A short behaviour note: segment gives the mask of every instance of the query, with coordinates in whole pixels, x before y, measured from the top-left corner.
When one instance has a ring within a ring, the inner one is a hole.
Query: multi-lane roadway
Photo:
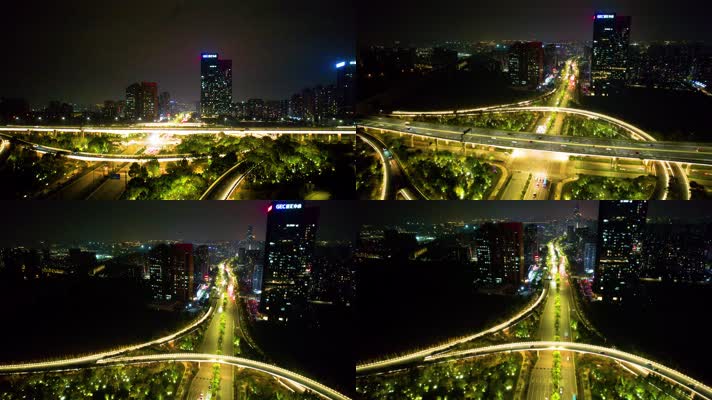
[[[189,127],[185,128],[173,126],[143,126],[139,125],[131,126],[84,126],[80,127],[62,126],[47,126],[7,125],[0,127],[0,132],[29,133],[33,132],[54,133],[95,134],[116,134],[120,135],[141,134],[151,134],[155,133],[175,135],[192,135],[221,134],[237,136],[243,136],[252,135],[256,136],[265,135],[307,135],[355,134],[355,128],[351,126],[343,126],[331,128],[288,128],[276,127],[254,128],[208,127]]]
[[[522,149],[582,156],[593,156],[657,161],[680,162],[691,164],[712,165],[712,147],[707,147],[703,144],[682,142],[646,142],[632,140],[561,136],[515,132],[495,129],[455,126],[436,123],[414,122],[406,124],[403,120],[387,117],[376,117],[363,120],[362,125],[367,130],[390,132],[465,144],[507,149]],[[463,133],[466,129],[470,129],[467,133]]]

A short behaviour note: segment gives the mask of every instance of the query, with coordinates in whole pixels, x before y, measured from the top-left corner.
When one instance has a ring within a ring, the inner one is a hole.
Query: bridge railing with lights
[[[391,358],[357,365],[356,368],[356,373],[364,373],[403,363],[411,362],[423,359],[428,356],[447,350],[453,347],[505,329],[518,322],[536,309],[543,301],[549,289],[545,288],[535,302],[530,305],[509,319],[503,322],[478,333],[452,339],[444,343],[414,352]]]

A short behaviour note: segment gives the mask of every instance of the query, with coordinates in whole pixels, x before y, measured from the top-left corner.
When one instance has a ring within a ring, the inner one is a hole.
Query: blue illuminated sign
[[[285,210],[300,209],[302,208],[302,204],[298,203],[283,203],[281,204],[276,204],[275,207],[276,210]]]
[[[216,58],[219,56],[216,54],[204,54],[203,53],[202,58],[206,59],[207,58]]]
[[[356,61],[350,61],[349,64],[352,65],[356,65]]]
[[[344,67],[347,64],[344,62],[340,62],[336,64],[336,68],[338,68],[336,69]]]
[[[611,19],[615,17],[615,15],[607,14],[599,14],[595,17],[598,19]]]

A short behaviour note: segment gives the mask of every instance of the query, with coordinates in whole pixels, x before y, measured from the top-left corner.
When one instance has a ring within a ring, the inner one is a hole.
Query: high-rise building
[[[125,116],[130,119],[150,122],[156,120],[158,116],[158,105],[157,84],[154,82],[142,82],[130,85],[126,90],[126,99]]]
[[[586,242],[585,244],[584,242],[583,263],[584,270],[586,273],[590,273],[590,271],[594,271],[594,269],[596,262],[596,243]]]
[[[522,283],[525,276],[524,263],[524,252],[523,223],[488,223],[480,226],[474,234],[474,252],[476,267],[478,271],[478,278],[481,282],[491,284],[509,284],[518,286]]]
[[[631,16],[618,16],[614,13],[599,13],[593,16],[593,39],[591,67],[591,94],[605,96],[622,89],[625,84],[628,66],[628,49],[630,41]]]
[[[245,113],[246,119],[250,120],[254,120],[263,121],[265,114],[265,104],[264,100],[255,98],[253,99],[248,99],[246,103],[245,109]]]
[[[528,224],[524,226],[524,244],[525,268],[529,268],[530,266],[538,263],[539,259],[539,226],[536,224]]]
[[[596,263],[593,290],[601,300],[610,301],[621,301],[625,295],[629,294],[641,271],[641,263],[643,247],[643,235],[645,227],[648,206],[646,201],[620,200],[622,201],[603,201],[599,204],[598,227],[598,238],[596,252]]]
[[[193,244],[174,244],[170,245],[160,244],[151,249],[147,258],[150,281],[150,284],[154,299],[162,301],[174,301],[176,300],[186,302],[192,299],[194,291],[194,271],[193,248]]]
[[[520,87],[535,88],[543,81],[544,65],[544,52],[541,42],[516,42],[511,45],[509,49],[509,56],[508,69],[510,84],[511,86]]]
[[[304,203],[298,202],[274,202],[268,207],[267,227],[262,277],[260,309],[263,319],[278,322],[285,323],[291,318],[300,318],[307,299],[310,275],[313,266],[316,235],[318,224],[319,209],[315,207],[305,207]]]
[[[231,114],[232,110],[232,60],[220,60],[217,53],[201,53],[201,87],[200,112],[202,117],[215,117],[219,115],[224,115]]]
[[[163,117],[167,118],[173,113],[171,109],[170,94],[164,91],[159,95],[158,108],[158,112],[159,116],[163,118]]]
[[[207,280],[209,276],[210,268],[210,250],[209,246],[205,245],[201,245],[196,248],[195,255],[195,270],[197,282],[203,282]]]
[[[338,101],[338,114],[341,115],[348,116],[353,115],[355,103],[355,93],[356,89],[355,84],[356,68],[357,62],[352,60],[348,62],[344,61],[336,64],[337,73],[336,88],[339,100]]]
[[[141,102],[141,87],[139,83],[135,83],[126,88],[126,101],[125,114],[126,118],[131,119],[139,119],[139,105]]]

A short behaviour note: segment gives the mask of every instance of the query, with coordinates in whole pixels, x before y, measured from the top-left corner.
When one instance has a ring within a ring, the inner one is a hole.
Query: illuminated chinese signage
[[[277,210],[286,210],[299,209],[303,208],[301,203],[280,203],[282,204],[277,204],[273,207]]]
[[[202,57],[203,58],[205,59],[210,58],[216,58],[219,56],[216,54],[203,54]]]
[[[347,64],[344,62],[340,62],[336,64],[336,68],[341,68],[345,66]]]
[[[615,18],[615,15],[609,14],[599,14],[595,17],[598,19],[611,19]]]

